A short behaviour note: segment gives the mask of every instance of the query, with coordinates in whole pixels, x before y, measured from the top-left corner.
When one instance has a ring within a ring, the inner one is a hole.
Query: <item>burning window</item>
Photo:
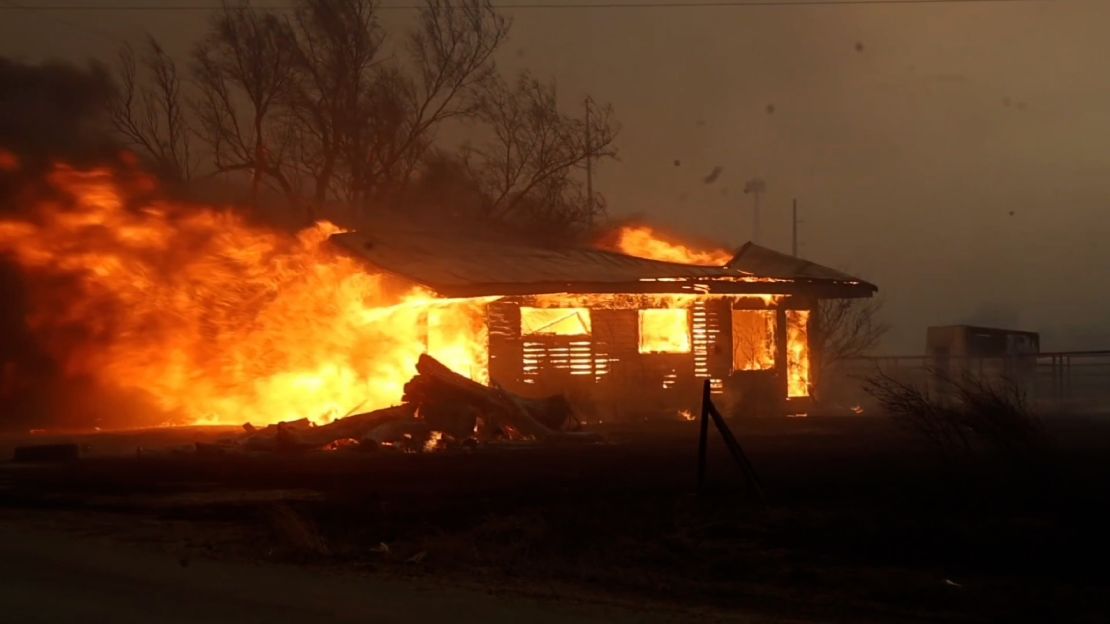
[[[733,367],[733,371],[753,371],[774,369],[775,363],[775,310],[732,310]]]
[[[808,323],[810,312],[806,310],[790,310],[786,312],[788,346],[787,351],[788,397],[809,397],[810,367],[808,336]]]
[[[687,309],[679,308],[677,309],[644,309],[639,311],[639,353],[691,353],[691,340]]]
[[[590,312],[587,308],[543,308],[521,307],[521,336],[546,335],[575,336],[590,335],[592,331]]]

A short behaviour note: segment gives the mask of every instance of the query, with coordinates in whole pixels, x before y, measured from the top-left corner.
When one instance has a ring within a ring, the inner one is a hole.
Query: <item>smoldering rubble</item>
[[[417,373],[405,386],[401,405],[345,417],[317,427],[307,419],[279,423],[260,428],[245,423],[242,435],[212,443],[196,443],[196,453],[209,455],[322,451],[365,451],[394,450],[410,452],[426,452],[455,448],[474,448],[480,445],[499,442],[530,442],[548,444],[575,444],[600,442],[602,437],[595,433],[581,431],[581,422],[570,404],[562,394],[538,399],[522,397],[495,386],[486,386],[455,373],[431,356],[422,354],[416,366]]]

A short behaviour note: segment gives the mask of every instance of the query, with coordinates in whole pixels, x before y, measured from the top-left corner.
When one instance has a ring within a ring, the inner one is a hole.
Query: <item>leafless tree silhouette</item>
[[[193,148],[194,135],[187,113],[181,74],[176,63],[155,39],[148,37],[139,53],[130,45],[124,45],[119,52],[116,76],[116,90],[109,106],[110,118],[114,127],[129,145],[151,160],[161,173],[179,181],[186,181],[192,178],[198,165],[198,155]]]

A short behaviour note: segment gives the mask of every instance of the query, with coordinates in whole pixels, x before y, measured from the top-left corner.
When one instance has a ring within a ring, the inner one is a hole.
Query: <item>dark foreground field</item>
[[[132,620],[150,604],[166,610],[144,621],[318,621],[329,611],[359,621],[571,621],[724,620],[753,621],[965,621],[1106,622],[1110,616],[1106,486],[1110,477],[1110,419],[1049,419],[1053,448],[1033,458],[944,456],[890,428],[883,418],[762,420],[738,424],[736,431],[762,478],[767,504],[751,503],[722,445],[711,448],[710,492],[693,494],[696,429],[692,422],[605,431],[607,444],[572,448],[506,448],[418,455],[343,452],[251,457],[206,457],[163,449],[224,434],[214,430],[185,430],[79,436],[86,457],[72,464],[0,464],[0,610],[44,604],[38,615],[10,621]],[[22,439],[0,440],[3,456]]]

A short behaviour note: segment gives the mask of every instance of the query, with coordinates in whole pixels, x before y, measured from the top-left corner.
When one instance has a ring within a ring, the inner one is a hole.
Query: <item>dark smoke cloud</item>
[[[29,64],[0,57],[0,151],[9,154],[0,168],[0,211],[19,211],[19,198],[38,177],[37,172],[53,162],[63,161],[78,164],[103,158],[117,151],[105,115],[112,85],[107,73],[97,65],[79,66],[56,62]],[[27,328],[26,279],[4,258],[0,256],[0,297],[5,302],[0,311],[0,399],[6,406],[0,428],[36,426],[58,411],[54,397],[61,396],[55,391],[62,382],[55,364],[36,344]]]
[[[80,162],[102,157],[115,149],[106,115],[108,101],[112,92],[111,80],[103,67],[93,64],[84,67],[58,62],[28,64],[0,57],[0,146],[17,154],[27,163],[39,163],[53,159]]]

